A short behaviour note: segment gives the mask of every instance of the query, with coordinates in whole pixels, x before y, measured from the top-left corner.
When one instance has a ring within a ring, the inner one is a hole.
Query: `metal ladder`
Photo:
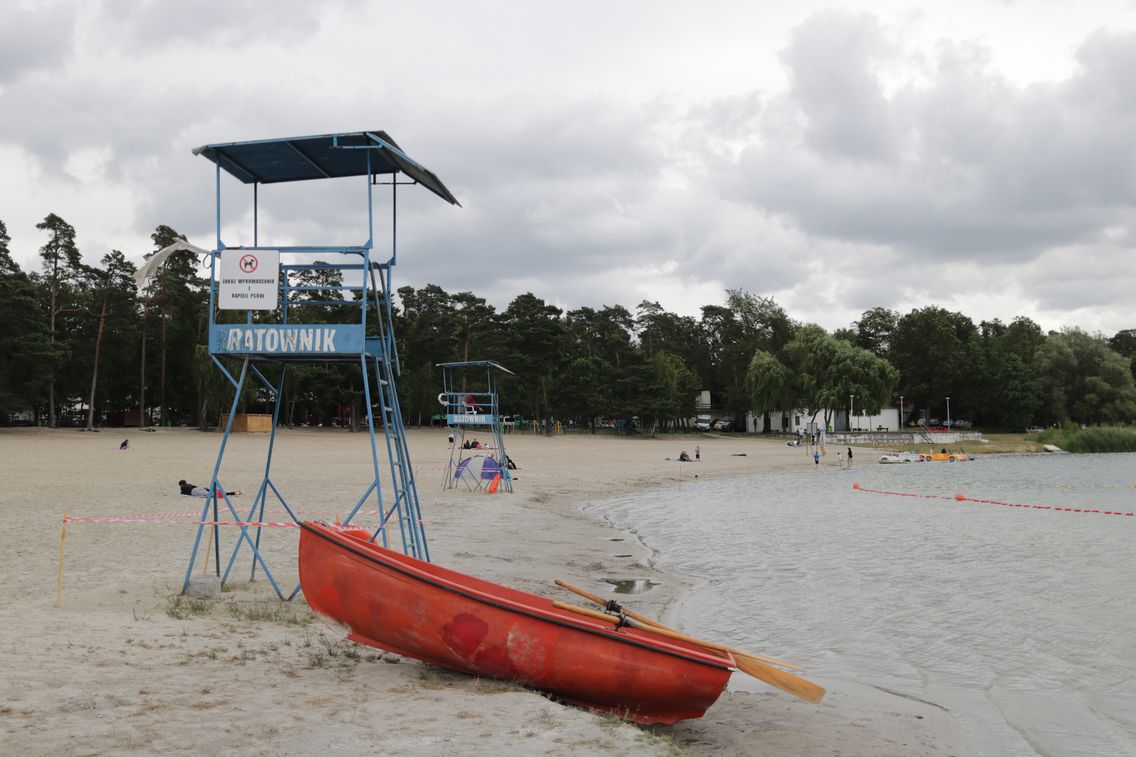
[[[415,479],[406,443],[406,434],[399,402],[395,378],[400,370],[393,328],[388,327],[391,317],[391,309],[388,265],[371,265],[372,289],[382,354],[374,357],[374,368],[379,391],[379,401],[391,472],[393,495],[391,508],[400,515],[399,521],[406,553],[424,560],[430,560]]]

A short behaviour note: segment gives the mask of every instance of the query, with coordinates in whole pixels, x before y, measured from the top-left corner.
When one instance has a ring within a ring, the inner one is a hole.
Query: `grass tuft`
[[[176,619],[185,619],[194,615],[201,615],[210,613],[213,605],[208,599],[192,598],[179,594],[174,594],[169,597],[167,601],[166,614],[170,617]]]

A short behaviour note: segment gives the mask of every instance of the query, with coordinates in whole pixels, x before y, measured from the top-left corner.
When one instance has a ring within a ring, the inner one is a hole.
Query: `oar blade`
[[[791,694],[807,702],[816,704],[821,702],[826,692],[824,688],[807,680],[758,661],[751,658],[734,657],[739,670],[760,680],[774,687]]]

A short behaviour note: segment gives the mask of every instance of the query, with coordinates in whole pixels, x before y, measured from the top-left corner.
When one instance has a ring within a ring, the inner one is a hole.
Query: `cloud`
[[[948,254],[964,258],[1033,260],[1049,247],[1087,241],[1112,221],[1117,207],[1134,203],[1133,160],[1123,146],[1136,116],[1136,98],[1125,96],[1126,68],[1136,35],[1093,35],[1077,54],[1083,68],[1068,81],[1028,86],[1011,85],[983,67],[985,59],[965,46],[944,45],[937,51],[936,66],[927,81],[907,84],[888,97],[873,70],[879,49],[888,48],[870,17],[826,12],[811,18],[797,29],[783,58],[791,70],[792,87],[767,108],[758,137],[723,177],[724,191],[784,217],[811,235],[893,246],[920,260]]]
[[[451,291],[471,290],[502,306],[526,289],[569,308],[654,300],[690,315],[731,287],[776,297],[796,319],[841,327],[876,304],[906,310],[935,302],[983,318],[1019,314],[1063,322],[1073,314],[1121,328],[1129,313],[1115,272],[1131,246],[1136,170],[1128,144],[1136,116],[1128,72],[1136,68],[1136,34],[1100,30],[1081,40],[1066,78],[1029,83],[1000,74],[995,52],[977,37],[908,39],[902,16],[825,9],[785,24],[785,35],[744,25],[691,29],[686,13],[633,4],[618,11],[619,24],[587,36],[576,12],[521,9],[502,25],[508,3],[483,12],[453,5],[446,14],[421,9],[299,2],[138,2],[93,4],[63,3],[38,11],[0,10],[0,75],[0,108],[19,117],[0,119],[0,168],[13,175],[0,189],[0,203],[20,262],[34,260],[36,220],[57,211],[75,225],[92,260],[113,245],[139,258],[155,225],[167,223],[203,245],[213,241],[213,166],[189,150],[206,143],[381,127],[442,178],[464,204],[454,209],[418,187],[399,190],[399,285],[437,283]],[[261,187],[260,241],[267,244],[361,243],[366,231],[366,206],[358,183],[331,181]],[[222,189],[226,243],[252,243],[251,189],[226,177]],[[389,193],[378,192],[375,242],[389,250]]]
[[[0,85],[6,85],[31,72],[60,67],[68,57],[72,35],[71,16],[63,6],[27,8],[11,2],[0,5]]]

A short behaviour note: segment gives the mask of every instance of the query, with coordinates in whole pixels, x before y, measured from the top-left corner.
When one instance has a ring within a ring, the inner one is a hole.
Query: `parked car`
[[[1046,430],[1042,427],[1038,426],[1030,426],[1025,429],[1026,434],[1033,433],[1040,433]]]
[[[702,431],[709,431],[711,428],[712,420],[710,415],[697,415],[694,426],[695,430]]]

